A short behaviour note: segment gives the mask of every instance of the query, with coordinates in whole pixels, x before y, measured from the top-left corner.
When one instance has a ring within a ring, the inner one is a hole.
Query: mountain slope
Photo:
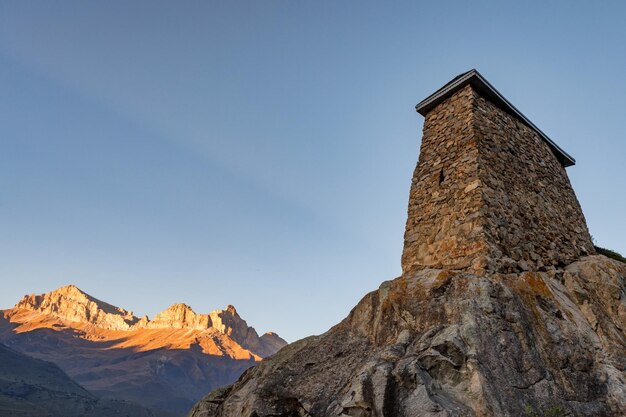
[[[100,400],[73,381],[58,367],[52,363],[32,358],[14,351],[0,344],[0,416],[24,417],[73,416],[90,416],[94,417],[105,416],[130,416],[144,417],[154,416],[151,412],[138,406],[121,401],[107,400]]]
[[[380,288],[364,297],[346,319],[323,335],[298,341],[246,372],[234,385],[211,393],[195,406],[189,416],[196,417],[272,416],[277,417],[316,416],[390,417],[447,416],[623,416],[626,404],[626,265],[602,256],[588,256],[560,270],[514,274],[475,275],[469,272],[427,269],[382,284]]]
[[[46,294],[25,296],[14,308],[3,311],[0,321],[0,341],[14,349],[34,357],[55,363],[77,382],[94,394],[102,397],[128,400],[158,411],[183,414],[206,392],[236,380],[243,371],[287,344],[284,340],[272,333],[261,336],[241,318],[233,306],[206,314],[197,314],[186,304],[175,304],[155,316],[153,320],[135,317],[131,312],[103,302],[83,292],[75,286],[70,285]]]

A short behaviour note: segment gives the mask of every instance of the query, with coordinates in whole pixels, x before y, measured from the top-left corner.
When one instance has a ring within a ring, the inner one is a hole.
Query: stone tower
[[[582,211],[564,169],[576,162],[502,96],[477,70],[471,70],[455,78],[416,106],[416,110],[425,117],[419,160],[412,179],[402,259],[403,274],[424,268],[470,269],[476,272],[507,272],[542,270],[547,267],[568,264],[583,255],[595,253]]]

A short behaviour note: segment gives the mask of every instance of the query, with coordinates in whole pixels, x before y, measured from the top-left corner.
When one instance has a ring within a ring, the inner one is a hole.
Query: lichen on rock
[[[597,255],[584,258],[559,271],[481,276],[466,272],[427,269],[383,283],[379,289],[365,296],[345,320],[324,334],[293,343],[245,373],[236,384],[211,394],[195,406],[190,417],[291,416],[413,417],[422,416],[523,416],[526,409],[541,411],[561,409],[571,416],[620,416],[626,406],[626,356],[626,265]]]

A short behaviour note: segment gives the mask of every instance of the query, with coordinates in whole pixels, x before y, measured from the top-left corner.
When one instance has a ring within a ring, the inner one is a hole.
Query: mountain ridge
[[[82,323],[90,323],[107,330],[131,330],[153,328],[192,328],[198,330],[213,328],[217,329],[226,335],[232,333],[233,327],[239,325],[241,319],[235,307],[229,303],[225,309],[217,309],[205,314],[197,314],[188,304],[180,302],[173,304],[155,315],[151,321],[147,315],[140,317],[135,316],[131,310],[127,310],[102,301],[88,294],[72,283],[49,292],[38,295],[33,294],[25,295],[12,309],[24,309],[48,314],[65,320]],[[223,315],[228,315],[232,317],[224,322]],[[277,335],[273,332],[265,332],[269,335]]]
[[[21,353],[56,364],[75,381],[97,396],[131,401],[153,410],[181,415],[209,390],[233,381],[246,369],[282,348],[287,343],[275,333],[269,332],[260,336],[238,313],[233,305],[204,314],[197,313],[187,304],[175,303],[154,316],[151,321],[147,316],[139,318],[130,311],[102,301],[84,292],[74,285],[67,285],[50,292],[23,296],[13,308],[2,310],[0,316],[0,342]]]

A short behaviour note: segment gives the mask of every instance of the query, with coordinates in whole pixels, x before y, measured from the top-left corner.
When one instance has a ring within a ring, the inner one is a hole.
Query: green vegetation
[[[626,263],[626,258],[620,254],[614,251],[594,245],[594,247],[597,253],[608,257],[615,260]]]
[[[526,404],[524,411],[526,416],[531,417],[558,417],[565,416],[565,410],[560,406],[554,406],[549,408],[543,413],[539,413],[534,410],[532,406]]]

